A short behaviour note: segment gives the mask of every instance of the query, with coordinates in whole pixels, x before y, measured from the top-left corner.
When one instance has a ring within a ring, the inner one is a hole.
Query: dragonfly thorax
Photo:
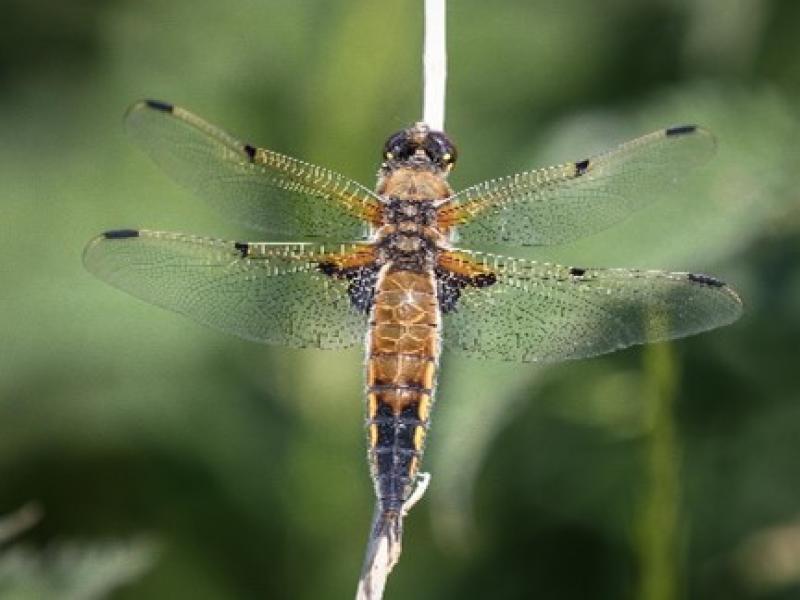
[[[378,262],[385,264],[391,263],[400,268],[416,271],[428,271],[434,268],[438,251],[438,237],[435,230],[412,223],[406,222],[398,225],[386,225],[379,230],[376,242]]]
[[[381,198],[382,204],[382,225],[378,228],[375,238],[378,260],[383,263],[391,262],[397,267],[417,271],[434,269],[438,250],[444,239],[437,226],[437,210],[434,204],[442,198],[450,195],[451,191],[444,179],[436,174],[408,168],[394,172],[383,180],[384,187]]]
[[[400,198],[389,198],[387,203],[384,205],[383,218],[384,223],[397,225],[400,227],[411,225],[426,226],[433,226],[436,220],[436,211],[431,201],[424,200],[420,201],[416,199],[412,200]]]

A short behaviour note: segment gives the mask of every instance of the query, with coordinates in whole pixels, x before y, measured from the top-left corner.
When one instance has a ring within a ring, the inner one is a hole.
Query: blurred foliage
[[[0,597],[11,600],[38,600],[44,598],[58,598],[64,600],[97,600],[108,597],[112,591],[137,578],[150,567],[155,555],[155,546],[144,539],[126,543],[118,542],[93,543],[61,542],[53,543],[41,550],[34,550],[21,543],[13,543],[14,538],[33,525],[42,516],[36,505],[26,505],[14,513],[0,517]],[[10,547],[2,548],[9,543]]]
[[[335,598],[352,596],[373,503],[365,464],[360,352],[283,351],[228,338],[117,293],[84,273],[79,255],[86,240],[108,228],[146,226],[238,239],[248,237],[173,184],[124,138],[120,120],[125,107],[141,96],[173,100],[246,139],[330,167],[370,185],[385,135],[420,117],[421,2],[243,0],[239,2],[124,0],[2,0],[0,27],[0,250],[0,332],[0,515],[35,497],[46,511],[12,572],[31,598],[66,598],[66,589],[46,592],[52,573],[116,570],[138,580],[110,595],[115,598]],[[472,598],[782,600],[800,597],[799,469],[800,217],[794,174],[798,173],[799,4],[790,0],[517,0],[498,3],[463,0],[450,2],[448,127],[463,157],[452,179],[455,188],[533,166],[577,158],[664,125],[701,122],[719,137],[718,156],[658,204],[605,232],[565,247],[500,251],[573,264],[650,267],[711,272],[734,284],[746,301],[746,316],[732,327],[660,348],[632,349],[612,356],[551,367],[474,362],[445,355],[427,462],[433,477],[429,493],[408,521],[404,557],[389,583],[387,598]],[[143,533],[158,539],[160,551],[148,572],[123,542]],[[56,558],[52,549],[74,538],[100,549]],[[0,559],[8,572],[10,548]]]

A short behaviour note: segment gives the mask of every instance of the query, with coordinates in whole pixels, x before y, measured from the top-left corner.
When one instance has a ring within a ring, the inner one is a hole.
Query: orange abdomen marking
[[[395,269],[391,264],[384,266],[378,278],[371,315],[367,365],[369,456],[377,494],[384,508],[399,510],[419,469],[433,396],[440,346],[440,312],[434,273]]]

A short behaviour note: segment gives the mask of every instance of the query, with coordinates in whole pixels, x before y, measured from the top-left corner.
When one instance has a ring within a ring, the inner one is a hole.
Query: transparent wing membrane
[[[530,245],[543,245],[567,242],[607,228],[650,203],[654,196],[653,192],[680,178],[692,167],[702,164],[712,156],[715,149],[715,139],[708,131],[692,126],[681,126],[654,132],[623,144],[617,148],[589,159],[536,170],[485,182],[458,193],[439,212],[442,223],[458,225],[458,240],[464,244],[474,243]]]
[[[379,202],[370,190],[334,172],[264,149],[245,144],[182,108],[155,101],[142,101],[132,106],[126,116],[126,125],[129,132],[153,159],[176,181],[205,199],[230,220],[274,234],[301,238],[316,237],[331,239],[361,239],[365,233],[364,221],[375,221]]]
[[[328,261],[342,261],[360,246],[327,247],[317,244],[291,243],[235,243],[175,233],[140,230],[124,230],[105,233],[91,241],[84,252],[84,261],[88,270],[105,281],[143,300],[185,315],[202,324],[255,341],[292,347],[343,348],[363,343],[368,318],[352,307],[347,288],[347,281],[327,276],[320,271],[319,264]]]
[[[619,269],[587,269],[554,265],[487,254],[460,251],[463,257],[491,270],[497,281],[485,287],[464,287],[453,311],[444,315],[444,347],[476,357],[514,361],[554,361],[587,357],[610,352],[633,345],[688,336],[733,322],[742,312],[741,300],[732,289],[716,279],[697,274]]]
[[[643,343],[687,336],[733,322],[742,314],[741,301],[732,289],[712,277],[691,273],[567,267],[462,250],[443,249],[437,256],[440,302],[444,315],[444,341],[447,348],[480,358],[548,362],[592,356]],[[324,246],[316,243],[235,243],[175,233],[144,230],[120,230],[105,233],[88,244],[83,257],[87,268],[101,279],[148,302],[179,312],[202,324],[252,340],[292,347],[342,348],[364,343],[379,264],[384,260],[375,243]],[[382,224],[381,200],[369,190],[331,171],[241,142],[181,108],[150,100],[133,105],[125,119],[130,132],[152,157],[179,182],[205,198],[233,220],[280,236],[362,239],[366,226]],[[670,183],[712,156],[716,142],[709,132],[691,125],[652,132],[596,157],[486,182],[454,195],[438,208],[437,225],[445,230],[456,226],[461,240],[472,243],[552,244],[576,239],[609,226],[650,203],[651,191]]]

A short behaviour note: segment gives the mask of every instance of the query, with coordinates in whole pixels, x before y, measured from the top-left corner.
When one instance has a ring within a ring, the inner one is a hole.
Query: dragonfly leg
[[[405,501],[402,507],[402,513],[404,517],[409,512],[423,496],[426,491],[431,479],[430,473],[424,472],[419,472],[415,480],[414,486],[409,496]]]

